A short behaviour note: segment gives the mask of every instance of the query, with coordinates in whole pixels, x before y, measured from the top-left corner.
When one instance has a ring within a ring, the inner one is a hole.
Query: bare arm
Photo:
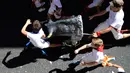
[[[107,66],[111,67],[120,68],[124,70],[124,68],[122,66],[115,64],[109,62],[108,64],[107,62]]]
[[[108,32],[112,30],[111,29],[114,27],[110,26],[108,28],[98,31],[98,32],[100,35]],[[95,33],[94,31],[93,36],[94,37],[98,37],[99,36],[96,31]]]
[[[108,33],[106,32],[112,31],[110,30],[114,27],[110,26],[109,27],[105,29],[100,31],[101,34]]]
[[[75,54],[77,54],[79,51],[90,47],[89,44],[86,44],[84,45],[79,48],[75,50]]]
[[[22,27],[21,32],[23,35],[27,36],[27,32],[26,29],[29,24],[31,24],[30,18],[29,20],[28,18],[24,26]]]
[[[100,12],[91,16],[89,16],[89,20],[93,19],[94,17],[101,16],[107,13],[107,12],[108,11],[104,10]]]

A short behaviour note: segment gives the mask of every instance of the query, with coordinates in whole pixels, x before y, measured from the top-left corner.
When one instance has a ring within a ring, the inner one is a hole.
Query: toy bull
[[[70,36],[71,39],[70,40],[66,40],[65,43],[69,42],[70,44],[68,45],[76,45],[78,41],[80,41],[82,39],[83,35],[83,27],[82,16],[80,15],[76,16],[74,16],[68,19],[60,20],[54,22],[46,23],[45,25],[47,26],[49,33],[49,37],[54,36]]]

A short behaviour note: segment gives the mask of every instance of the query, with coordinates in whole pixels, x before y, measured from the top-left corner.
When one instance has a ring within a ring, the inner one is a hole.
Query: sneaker
[[[122,68],[118,68],[118,72],[121,73],[125,73],[125,70]]]
[[[61,58],[63,58],[63,56],[58,57]]]
[[[112,73],[115,73],[113,70]]]
[[[50,61],[48,62],[51,64],[54,62]]]

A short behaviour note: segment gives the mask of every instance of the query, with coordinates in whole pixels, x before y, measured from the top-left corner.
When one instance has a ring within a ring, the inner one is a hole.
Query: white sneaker
[[[115,73],[113,70],[112,73]]]
[[[61,58],[63,58],[63,56],[58,57]]]
[[[118,68],[118,72],[125,73],[125,70],[122,68]]]
[[[51,64],[54,62],[50,61],[48,62]]]

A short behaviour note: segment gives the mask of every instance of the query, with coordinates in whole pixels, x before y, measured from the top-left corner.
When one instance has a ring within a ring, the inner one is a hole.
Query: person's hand
[[[59,11],[55,11],[55,14],[59,16],[61,16],[61,13]]]
[[[74,52],[75,54],[79,53],[79,50],[75,50]]]
[[[57,9],[57,11],[56,9],[54,13],[59,16],[61,16],[61,9]]]
[[[92,37],[98,37],[97,33],[95,31],[92,35]]]
[[[28,25],[31,24],[31,20],[29,19],[28,18],[26,22]]]
[[[95,16],[89,16],[89,20],[92,20],[94,17]]]
[[[59,10],[55,10],[54,15],[56,19],[60,19],[61,17],[61,9],[57,9]]]

